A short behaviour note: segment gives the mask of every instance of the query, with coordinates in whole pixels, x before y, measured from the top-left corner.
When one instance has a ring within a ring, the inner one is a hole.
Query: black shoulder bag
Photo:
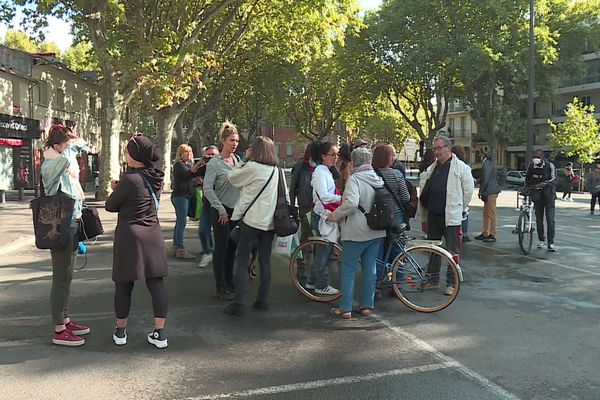
[[[278,189],[277,202],[274,214],[274,226],[275,234],[280,237],[283,237],[291,235],[297,232],[299,224],[299,220],[295,208],[291,207],[286,197],[284,177],[283,171],[279,168],[279,174]]]

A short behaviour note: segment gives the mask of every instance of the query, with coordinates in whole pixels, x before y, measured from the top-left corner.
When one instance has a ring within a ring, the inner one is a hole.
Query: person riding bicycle
[[[532,162],[528,167],[525,180],[525,188],[532,188],[536,187],[541,190],[532,190],[530,195],[533,202],[536,218],[536,223],[539,242],[537,247],[540,249],[547,247],[547,251],[554,252],[555,223],[556,173],[554,164],[544,159],[544,152],[541,150],[536,150],[533,154]],[[547,243],[544,233],[544,212],[547,224]]]

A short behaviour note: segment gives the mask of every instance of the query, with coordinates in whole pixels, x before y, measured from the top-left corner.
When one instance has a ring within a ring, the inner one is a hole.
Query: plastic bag
[[[280,254],[289,257],[292,255],[299,243],[298,233],[291,235],[283,237],[276,236],[273,252],[276,254]]]

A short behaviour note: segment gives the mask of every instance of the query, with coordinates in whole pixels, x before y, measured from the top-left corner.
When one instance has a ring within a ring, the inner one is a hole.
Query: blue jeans
[[[175,209],[176,215],[176,222],[173,235],[173,244],[176,248],[180,249],[184,249],[184,233],[187,221],[190,198],[183,196],[177,196],[175,197],[171,197],[171,201]]]
[[[347,241],[342,241],[342,249],[341,296],[340,308],[342,312],[350,312],[352,308],[353,299],[358,260],[361,259],[362,275],[361,293],[359,305],[360,308],[374,308],[374,300],[376,277],[376,260],[378,251],[383,240],[382,237],[365,242]]]
[[[212,254],[214,245],[213,240],[211,224],[212,213],[212,209],[205,204],[202,210],[200,217],[198,234],[202,247],[202,254]]]
[[[317,246],[317,249],[313,257],[313,261],[310,267],[309,276],[307,283],[312,284],[318,289],[323,289],[329,285],[328,270],[327,266],[333,251],[333,242],[327,246]],[[320,216],[313,212],[312,215],[312,224],[313,228],[316,232],[317,236],[321,236],[318,230]]]

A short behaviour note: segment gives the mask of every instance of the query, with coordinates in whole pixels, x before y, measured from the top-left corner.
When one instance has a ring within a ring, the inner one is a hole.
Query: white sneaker
[[[125,328],[121,331],[119,331],[117,327],[115,330],[113,333],[113,340],[115,344],[115,345],[120,346],[127,344],[127,332]]]
[[[147,338],[149,343],[160,349],[162,349],[168,347],[168,343],[167,338],[162,335],[162,330],[159,332],[155,330],[153,332],[149,333]]]
[[[322,289],[315,289],[315,294],[332,295],[334,295],[339,294],[339,290],[335,288],[330,285],[328,285],[328,286]]]
[[[574,200],[571,198],[569,198],[569,202],[573,202]]]
[[[538,249],[542,249],[546,247],[546,243],[544,241],[540,241],[537,246]]]
[[[204,268],[206,267],[212,262],[213,258],[212,254],[204,254],[198,264],[198,268]]]
[[[304,285],[306,289],[313,290],[317,287],[313,284],[307,283]]]

